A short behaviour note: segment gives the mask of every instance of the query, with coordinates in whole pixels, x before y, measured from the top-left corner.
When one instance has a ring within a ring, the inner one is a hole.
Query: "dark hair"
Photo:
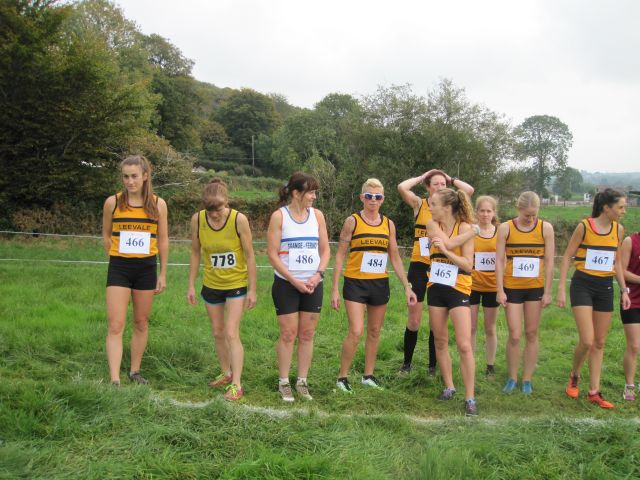
[[[445,180],[447,187],[451,186],[451,182],[447,179],[447,176],[443,171],[439,170],[432,170],[430,174],[425,177],[424,182],[424,184],[425,188],[430,186],[431,179],[435,176],[442,176]]]
[[[439,196],[442,200],[444,206],[452,206],[452,213],[458,222],[465,222],[470,224],[475,223],[475,217],[469,197],[464,191],[460,190],[456,191],[449,188],[445,188],[433,194]]]
[[[279,193],[279,201],[281,205],[285,205],[291,197],[294,190],[298,191],[302,194],[319,189],[319,183],[317,179],[311,175],[301,172],[295,172],[290,178],[287,184],[280,188]]]
[[[219,209],[221,205],[217,198],[222,197],[225,199],[222,206],[226,206],[228,203],[228,188],[226,183],[220,178],[214,176],[204,188],[202,199],[206,210]]]
[[[622,198],[626,196],[620,191],[611,188],[607,188],[602,191],[597,193],[594,197],[593,203],[593,207],[591,217],[594,218],[598,217],[603,211],[605,205],[611,207],[618,202]]]
[[[159,211],[153,189],[151,177],[152,169],[151,165],[147,158],[140,154],[127,156],[121,163],[120,166],[121,171],[124,166],[136,166],[140,167],[143,174],[147,172],[147,179],[143,182],[142,192],[143,208],[145,212],[151,219],[159,219]],[[117,205],[120,211],[125,211],[128,207],[129,203],[128,192],[125,187],[119,197]]]

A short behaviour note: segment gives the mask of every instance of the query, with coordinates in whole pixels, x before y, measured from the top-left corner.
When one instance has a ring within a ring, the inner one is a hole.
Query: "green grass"
[[[392,276],[392,297],[382,334],[377,372],[386,387],[384,391],[367,391],[356,382],[365,362],[360,348],[351,375],[357,393],[349,398],[334,391],[341,343],[346,330],[346,314],[330,310],[328,290],[316,337],[315,355],[309,379],[315,400],[310,404],[283,405],[276,391],[277,374],[274,347],[279,332],[270,296],[272,270],[259,268],[258,307],[244,315],[241,332],[246,354],[243,381],[247,394],[240,404],[229,405],[205,384],[217,371],[209,324],[202,304],[194,308],[186,305],[187,266],[170,266],[167,291],[156,299],[150,325],[150,338],[142,369],[152,385],[143,387],[126,384],[119,390],[109,387],[105,354],[104,264],[49,263],[47,259],[104,261],[99,241],[20,238],[0,240],[0,257],[26,260],[0,262],[0,478],[464,478],[636,478],[640,475],[638,405],[621,403],[624,337],[617,312],[607,341],[602,390],[617,403],[614,411],[597,410],[582,398],[575,402],[564,397],[563,391],[577,334],[569,311],[551,307],[544,312],[540,333],[541,350],[532,398],[502,395],[506,326],[501,312],[498,323],[499,345],[496,381],[477,376],[480,418],[464,419],[461,398],[449,403],[434,400],[442,387],[440,378],[426,378],[426,329],[421,329],[414,370],[407,379],[394,375],[402,360],[402,338],[407,315],[398,281]],[[188,263],[188,244],[172,244],[171,263]],[[484,369],[483,336],[480,328],[477,357],[478,372]],[[456,385],[462,389],[455,346],[451,345]],[[267,265],[263,250],[259,248],[258,264]],[[126,348],[123,369],[129,364]]]

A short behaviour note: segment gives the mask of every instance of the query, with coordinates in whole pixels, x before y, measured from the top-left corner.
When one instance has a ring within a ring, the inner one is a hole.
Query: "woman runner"
[[[228,187],[220,178],[214,178],[205,186],[202,199],[205,208],[194,214],[191,220],[191,235],[192,239],[187,300],[189,304],[196,305],[195,281],[199,271],[201,258],[204,258],[204,273],[201,294],[210,320],[221,373],[208,384],[213,388],[226,386],[225,399],[231,401],[239,400],[245,394],[241,383],[244,355],[244,350],[240,338],[240,323],[244,309],[254,308],[256,301],[256,265],[252,242],[252,236],[247,216],[228,207]]]
[[[133,303],[133,328],[131,342],[131,363],[128,376],[131,381],[140,384],[148,384],[147,380],[140,373],[141,363],[148,339],[148,323],[154,297],[165,290],[169,246],[168,235],[167,207],[164,200],[154,195],[151,177],[151,165],[143,155],[133,155],[124,159],[120,166],[124,190],[107,198],[104,204],[102,234],[105,251],[109,258],[106,293],[108,324],[106,346],[111,382],[114,386],[120,386],[120,370],[123,348],[122,338],[130,299]],[[160,254],[160,273],[157,273],[156,254]]]

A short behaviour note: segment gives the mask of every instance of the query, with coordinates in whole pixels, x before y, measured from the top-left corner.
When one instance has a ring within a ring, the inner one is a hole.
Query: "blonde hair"
[[[522,192],[518,198],[516,205],[518,209],[535,208],[540,208],[540,199],[538,195],[534,192],[530,191]]]
[[[445,188],[433,194],[439,196],[442,200],[444,206],[452,206],[452,213],[458,222],[465,222],[470,224],[475,223],[475,217],[470,200],[467,194],[461,190],[456,191],[449,188]]]
[[[475,206],[476,213],[482,203],[486,202],[490,204],[494,212],[494,214],[492,218],[491,223],[495,226],[499,225],[499,218],[497,214],[498,202],[494,197],[488,195],[479,196],[476,200]]]
[[[156,220],[160,215],[153,189],[151,177],[152,169],[150,162],[142,154],[132,155],[125,158],[120,165],[121,171],[124,166],[136,166],[140,167],[143,174],[147,173],[147,178],[143,184],[142,190],[143,208],[146,214],[152,219]],[[128,209],[129,203],[129,197],[128,192],[125,187],[119,197],[117,204],[120,211],[124,211]]]
[[[383,190],[384,192],[384,188],[382,183],[376,178],[369,178],[364,182],[362,186],[361,193],[365,193],[368,188],[379,188]]]
[[[206,210],[218,209],[221,206],[227,206],[228,202],[228,188],[226,183],[221,179],[217,177],[213,177],[210,181],[204,188],[202,198]],[[222,204],[219,200],[220,196],[225,200]]]

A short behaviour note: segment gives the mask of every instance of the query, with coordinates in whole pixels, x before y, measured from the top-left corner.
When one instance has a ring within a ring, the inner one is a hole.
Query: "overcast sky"
[[[359,95],[374,93],[378,85],[411,84],[415,94],[425,94],[443,78],[451,78],[456,86],[465,88],[468,98],[506,116],[514,126],[533,114],[556,115],[573,132],[574,142],[569,155],[569,165],[586,171],[640,171],[640,2],[633,0],[616,1],[520,0],[379,1],[229,0],[116,0],[128,19],[135,21],[145,34],[156,33],[168,39],[195,63],[193,77],[223,87],[249,87],[264,93],[280,92],[294,105],[311,107],[328,93],[337,92]]]

